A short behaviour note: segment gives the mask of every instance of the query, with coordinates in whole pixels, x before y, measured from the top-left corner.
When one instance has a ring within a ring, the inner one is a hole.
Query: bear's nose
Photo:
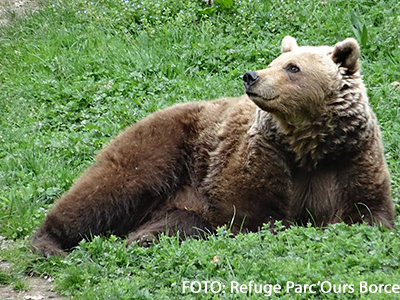
[[[253,71],[247,71],[243,76],[244,85],[246,89],[247,89],[253,85],[257,80],[259,77],[257,73]]]

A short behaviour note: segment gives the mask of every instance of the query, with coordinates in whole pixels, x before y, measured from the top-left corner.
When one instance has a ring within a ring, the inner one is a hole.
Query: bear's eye
[[[286,69],[288,71],[292,73],[296,73],[300,71],[299,67],[295,66],[297,65],[290,64]]]

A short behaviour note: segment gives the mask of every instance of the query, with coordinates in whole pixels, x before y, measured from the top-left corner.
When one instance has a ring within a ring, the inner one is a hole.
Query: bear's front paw
[[[67,255],[67,253],[58,247],[54,245],[50,244],[46,245],[41,245],[41,247],[36,247],[38,246],[33,245],[33,252],[34,252],[41,255],[46,258],[51,258],[49,257],[55,256],[66,257]]]
[[[126,243],[126,247],[131,246],[129,245],[136,241],[137,241],[139,246],[144,247],[149,247],[158,242],[157,236],[152,233],[148,232],[145,233],[128,235],[130,236],[129,237]]]

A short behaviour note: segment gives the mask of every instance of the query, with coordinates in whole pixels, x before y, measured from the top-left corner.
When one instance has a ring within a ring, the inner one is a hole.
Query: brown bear
[[[46,256],[56,254],[63,255],[81,240],[95,235],[112,234],[119,236],[129,235],[128,244],[135,240],[145,246],[161,233],[183,237],[200,236],[205,232],[213,232],[218,226],[229,224],[233,233],[258,230],[263,224],[280,220],[286,225],[311,223],[320,226],[343,221],[348,224],[364,222],[392,229],[394,217],[393,205],[390,194],[390,180],[383,153],[380,130],[375,116],[370,107],[359,69],[359,47],[355,39],[347,39],[331,47],[299,47],[293,37],[285,37],[282,42],[282,54],[264,70],[247,72],[243,77],[246,94],[238,98],[225,98],[214,101],[180,104],[153,114],[124,131],[99,153],[97,160],[54,205],[33,240],[34,248]]]

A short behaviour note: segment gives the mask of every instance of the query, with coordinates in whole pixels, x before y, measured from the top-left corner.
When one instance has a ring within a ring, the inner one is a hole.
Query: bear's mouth
[[[256,101],[270,101],[274,100],[278,98],[278,95],[276,95],[272,97],[269,98],[263,97],[258,94],[250,92],[246,92],[247,96],[248,95],[251,100]]]

